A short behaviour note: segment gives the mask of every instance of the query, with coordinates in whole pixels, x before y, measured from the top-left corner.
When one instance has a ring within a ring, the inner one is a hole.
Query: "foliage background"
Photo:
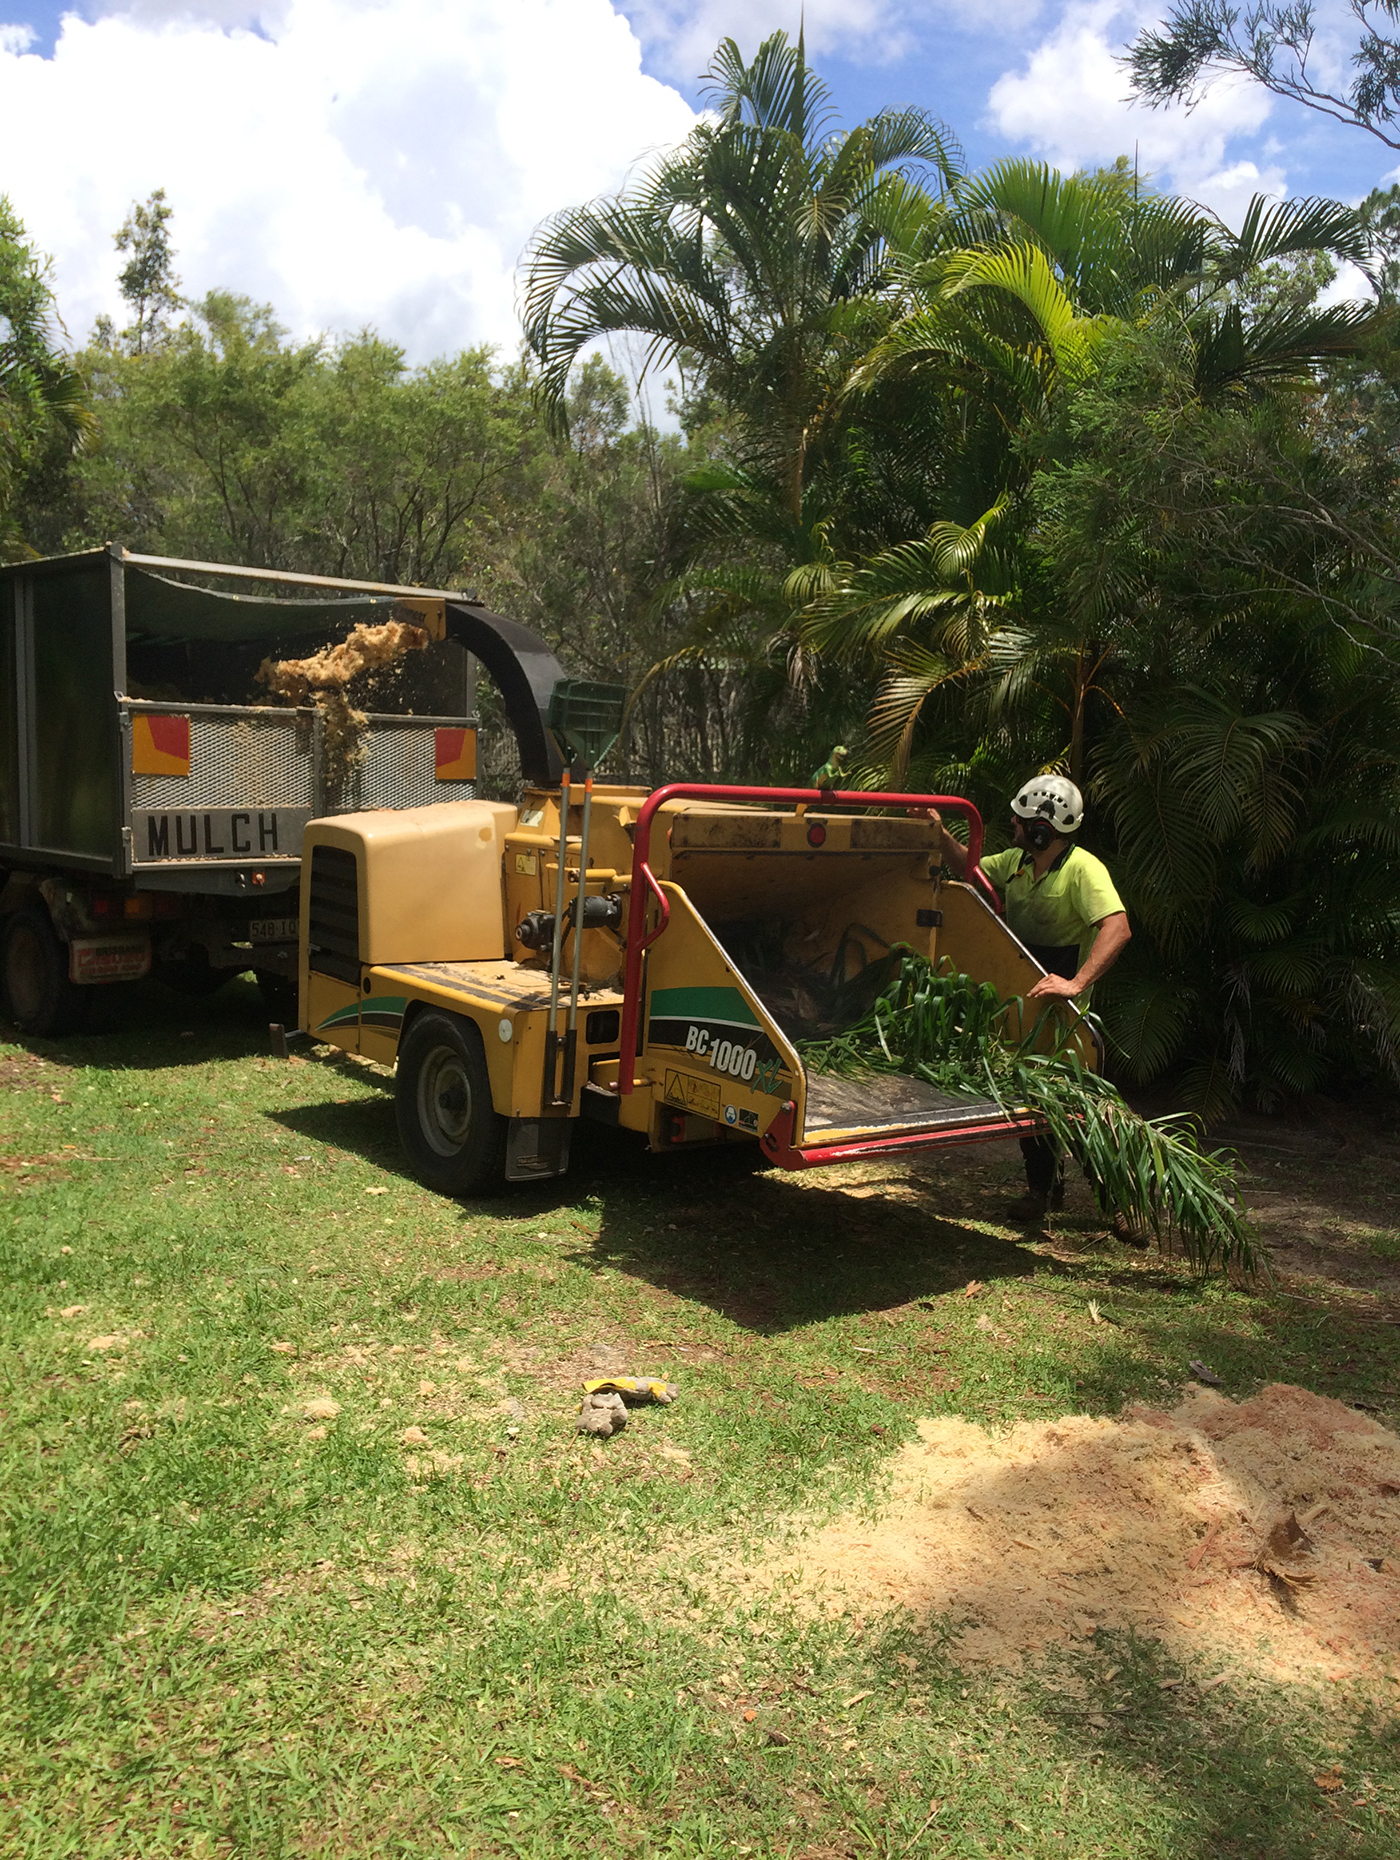
[[[798,43],[775,33],[748,62],[728,41],[715,54],[711,117],[613,199],[565,209],[540,228],[524,268],[525,349],[515,360],[469,350],[416,370],[374,333],[296,343],[265,307],[230,292],[181,300],[168,209],[156,194],[115,235],[132,322],[67,357],[40,259],[11,213],[0,226],[0,495],[6,551],[51,553],[113,538],[149,552],[475,590],[549,637],[570,671],[625,684],[638,695],[610,772],[620,778],[806,778],[838,740],[851,745],[859,779],[970,793],[1002,842],[1006,795],[1037,769],[1064,768],[1089,792],[1088,842],[1112,863],[1138,934],[1098,999],[1127,1079],[1159,1081],[1210,1114],[1322,1090],[1390,1090],[1400,1069],[1396,494],[1396,189],[1362,204],[1257,201],[1233,231],[1129,167],[1070,177],[1018,160],[970,175],[951,129],[918,111],[888,111],[843,130]],[[670,397],[666,430],[638,418],[625,381],[598,352],[615,336],[641,340]],[[1369,300],[1335,305],[1325,296],[1343,258],[1367,267]],[[509,744],[488,728],[490,783],[511,785]]]

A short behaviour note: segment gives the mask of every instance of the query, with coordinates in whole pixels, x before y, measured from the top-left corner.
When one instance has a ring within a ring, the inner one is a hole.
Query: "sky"
[[[616,188],[647,154],[684,138],[703,105],[702,74],[720,37],[732,33],[747,54],[768,31],[798,26],[798,0],[183,0],[81,0],[69,10],[51,0],[0,0],[0,183],[39,248],[51,257],[59,307],[73,341],[84,341],[100,312],[124,321],[113,236],[133,201],[165,188],[184,292],[227,288],[269,304],[293,335],[349,334],[368,326],[401,345],[412,363],[482,342],[515,352],[518,259],[546,214]],[[1220,84],[1192,114],[1131,105],[1118,57],[1138,26],[1166,9],[1130,0],[807,0],[807,47],[847,125],[887,104],[917,104],[949,124],[975,167],[1014,152],[1072,168],[1132,157],[1160,183],[1235,219],[1254,191],[1356,198],[1395,175],[1396,156],[1372,137],[1235,82]],[[1346,0],[1322,0],[1321,64],[1344,68]]]

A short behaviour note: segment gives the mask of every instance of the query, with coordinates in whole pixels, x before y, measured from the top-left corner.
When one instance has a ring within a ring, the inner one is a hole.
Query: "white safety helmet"
[[[1057,775],[1035,776],[1023,786],[1011,803],[1013,812],[1024,821],[1047,820],[1058,835],[1071,835],[1082,825],[1084,811],[1083,798],[1078,788],[1065,777]]]

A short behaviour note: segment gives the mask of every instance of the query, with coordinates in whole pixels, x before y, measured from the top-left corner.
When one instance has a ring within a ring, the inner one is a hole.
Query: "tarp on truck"
[[[125,628],[128,639],[157,644],[208,643],[253,643],[305,636],[342,637],[356,624],[383,622],[395,604],[393,597],[365,595],[339,598],[281,599],[217,592],[127,565],[125,569]]]

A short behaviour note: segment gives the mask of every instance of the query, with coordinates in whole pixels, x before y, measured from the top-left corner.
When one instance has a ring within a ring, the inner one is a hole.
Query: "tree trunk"
[[[1082,642],[1076,655],[1071,726],[1069,778],[1082,790],[1085,747],[1086,709],[1090,671],[1095,655]]]

